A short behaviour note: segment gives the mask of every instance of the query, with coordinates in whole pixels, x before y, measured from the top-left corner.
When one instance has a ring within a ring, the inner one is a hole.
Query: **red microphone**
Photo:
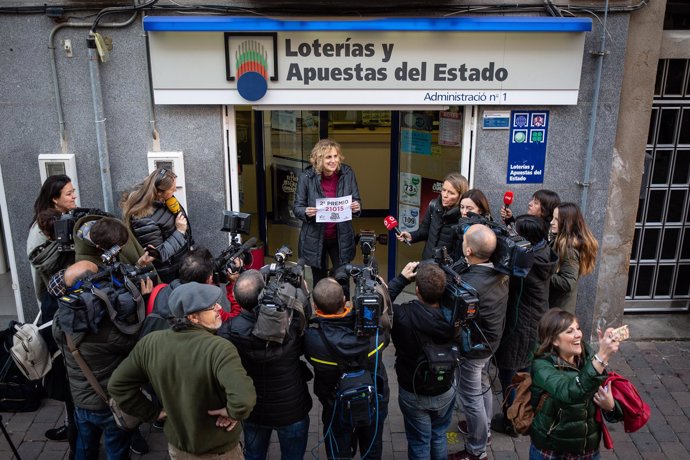
[[[402,235],[402,233],[399,229],[398,226],[398,222],[396,218],[392,216],[387,216],[384,220],[384,226],[390,231],[394,231],[398,235]],[[411,244],[408,240],[408,239],[403,237],[403,241],[409,246],[411,246]]]
[[[514,193],[511,191],[506,191],[503,198],[504,204],[507,208],[508,207],[512,204],[514,197]]]

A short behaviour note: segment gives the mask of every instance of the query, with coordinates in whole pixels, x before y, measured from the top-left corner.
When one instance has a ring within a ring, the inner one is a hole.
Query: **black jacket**
[[[293,212],[303,223],[300,231],[298,252],[300,258],[304,259],[307,265],[317,268],[328,268],[323,266],[324,233],[325,225],[317,222],[315,217],[307,217],[305,213],[307,207],[315,207],[316,199],[325,197],[321,184],[321,176],[310,165],[300,176],[295,197]],[[342,263],[349,263],[355,257],[355,232],[351,221],[347,221],[336,224],[339,247],[339,258]],[[337,197],[352,195],[352,200],[362,203],[354,172],[349,166],[342,164],[340,170],[337,188]]]
[[[496,356],[498,367],[504,369],[519,370],[531,365],[530,353],[538,342],[537,326],[540,319],[549,310],[549,285],[551,277],[555,272],[558,261],[558,256],[547,243],[543,242],[541,247],[534,251],[534,264],[525,278],[511,277],[505,330]]]
[[[181,263],[181,259],[193,243],[191,227],[188,223],[187,231],[184,235],[176,230],[175,221],[176,215],[169,211],[165,203],[156,201],[153,204],[153,213],[149,216],[131,219],[131,228],[137,240],[144,249],[149,245],[154,246],[160,253],[160,260],[155,260],[154,265],[161,279],[165,282],[169,282],[177,277],[177,272]],[[181,212],[186,216],[186,212],[183,208]]]
[[[454,339],[455,333],[453,325],[445,318],[441,308],[432,308],[418,300],[414,300],[401,305],[393,304],[394,320],[391,336],[396,350],[396,357],[395,368],[399,386],[410,393],[435,396],[448,390],[429,393],[419,390],[413,386],[413,381],[419,362],[425,357],[414,331],[420,332],[426,335],[436,344],[448,343]],[[398,296],[405,286],[410,283],[400,274],[389,283],[389,293],[393,299]]]
[[[353,311],[341,318],[327,318],[315,315],[310,322],[309,326],[305,331],[305,354],[315,373],[314,392],[324,406],[330,406],[334,401],[339,380],[344,370],[355,370],[359,366],[347,364],[361,362],[373,373],[377,361],[376,376],[377,393],[382,397],[381,401],[387,403],[389,396],[388,381],[383,359],[383,352],[389,341],[389,333],[382,331],[378,337],[378,344],[375,335],[358,337],[354,331],[355,316]],[[320,328],[329,344],[324,342]],[[372,353],[375,349],[379,349],[377,353]]]
[[[479,301],[478,318],[470,326],[472,342],[476,344],[483,343],[488,345],[487,349],[473,354],[471,358],[476,359],[488,357],[498,349],[504,328],[509,287],[508,276],[500,273],[490,265],[470,265],[466,272],[461,274],[462,279],[477,291]]]
[[[242,309],[240,315],[224,323],[218,331],[218,335],[231,341],[240,354],[243,366],[253,381],[257,396],[256,404],[248,420],[259,425],[276,426],[285,426],[296,422],[306,417],[312,406],[312,400],[307,387],[307,381],[311,379],[311,374],[306,365],[300,358],[303,353],[303,344],[304,340],[299,331],[299,318],[293,316],[288,335],[282,344],[262,340],[252,335],[252,330],[256,322],[256,317],[253,312]]]
[[[452,254],[454,246],[455,233],[452,226],[456,224],[461,215],[460,210],[457,206],[447,210],[443,208],[440,196],[430,201],[428,208],[418,230],[410,233],[413,242],[426,241],[422,255],[422,259],[429,259],[434,257],[434,250],[444,246],[448,249],[448,253]]]

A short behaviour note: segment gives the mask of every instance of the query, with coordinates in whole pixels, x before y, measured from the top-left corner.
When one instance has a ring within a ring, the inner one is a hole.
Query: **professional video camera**
[[[342,284],[349,283],[350,276],[355,280],[355,287],[352,297],[352,302],[355,312],[355,331],[358,336],[370,335],[375,333],[379,326],[384,307],[384,300],[380,289],[376,288],[382,284],[378,274],[378,269],[374,258],[375,246],[377,240],[381,241],[376,235],[374,231],[362,230],[358,236],[359,245],[362,252],[364,264],[360,265],[348,264],[336,270],[335,277],[338,282]]]
[[[454,262],[449,256],[445,247],[435,249],[434,260],[444,271],[447,279],[442,303],[442,308],[446,309],[447,316],[455,327],[459,327],[477,318],[479,301],[476,290],[462,280],[456,268],[460,267],[461,271],[468,267],[452,263]]]
[[[251,222],[251,218],[250,214],[231,211],[223,211],[223,225],[220,231],[229,232],[231,235],[231,243],[219,256],[214,259],[214,265],[213,278],[215,283],[227,283],[228,279],[227,272],[235,273],[240,269],[232,262],[237,258],[241,257],[244,265],[248,265],[252,263],[252,256],[250,250],[256,243],[256,238],[252,237],[242,244],[236,238],[238,234],[248,234]]]
[[[87,279],[89,281],[95,281],[99,279],[115,278],[121,281],[126,280],[133,282],[135,286],[139,286],[140,281],[155,277],[154,265],[147,265],[142,267],[138,267],[122,263],[118,261],[118,256],[121,250],[119,244],[112,247],[101,254],[101,259],[105,267],[103,270]]]
[[[490,259],[497,271],[511,276],[526,277],[533,264],[533,256],[531,244],[527,240],[520,236],[511,232],[503,225],[489,220],[478,214],[468,212],[468,216],[460,218],[458,222],[453,228],[458,236],[461,238],[470,226],[476,224],[482,224],[487,226],[496,234],[497,240],[496,248]]]
[[[286,282],[299,289],[303,287],[304,271],[304,262],[301,258],[296,264],[288,262],[289,257],[293,254],[291,249],[288,246],[284,245],[278,249],[274,255],[275,262],[264,266],[260,270],[266,281],[267,285],[271,284],[271,281],[275,281],[275,284]]]
[[[76,221],[85,216],[90,215],[98,215],[107,217],[111,217],[113,215],[96,208],[75,208],[64,214],[57,220],[53,224],[53,229],[59,252],[65,252],[74,251],[74,245],[73,232]]]

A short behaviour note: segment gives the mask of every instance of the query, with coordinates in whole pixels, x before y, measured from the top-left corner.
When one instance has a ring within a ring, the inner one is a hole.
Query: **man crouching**
[[[170,310],[176,319],[172,329],[154,332],[143,338],[115,371],[108,385],[110,394],[125,412],[150,422],[167,416],[164,431],[169,444],[170,458],[194,458],[210,454],[219,459],[243,459],[240,443],[241,425],[237,422],[248,417],[256,402],[256,393],[251,379],[247,376],[235,347],[228,341],[214,334],[221,324],[219,299],[223,293],[219,287],[192,282],[180,286],[172,292],[169,302]],[[163,406],[162,410],[145,397],[139,389],[149,381]]]

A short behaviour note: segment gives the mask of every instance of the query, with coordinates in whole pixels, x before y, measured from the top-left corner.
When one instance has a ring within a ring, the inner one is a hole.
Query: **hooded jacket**
[[[303,353],[303,337],[300,332],[300,319],[296,314],[292,319],[288,333],[282,344],[260,339],[252,334],[257,318],[254,312],[242,309],[239,315],[230,321],[223,323],[217,334],[231,341],[240,354],[243,366],[254,383],[257,396],[256,405],[247,420],[258,425],[283,427],[297,422],[307,416],[312,406],[312,399],[307,387],[307,382],[310,378],[310,372],[300,358]]]
[[[594,395],[607,378],[606,372],[599,374],[592,364],[593,351],[583,339],[583,359],[579,367],[565,361],[555,354],[544,355],[534,359],[531,372],[532,380],[532,401],[538,401],[543,392],[547,392],[550,396],[544,399],[543,407],[536,413],[531,426],[530,435],[532,442],[537,448],[551,450],[561,453],[580,454],[598,450],[602,433],[601,424],[594,419],[598,408],[593,401]],[[623,417],[620,407],[617,403],[613,412],[606,418],[610,421],[617,421]]]
[[[428,337],[436,344],[445,344],[454,340],[455,330],[452,324],[445,317],[441,309],[430,307],[419,300],[413,300],[402,304],[393,304],[394,318],[392,337],[396,352],[395,368],[399,386],[408,392],[422,395],[435,396],[444,393],[447,389],[428,393],[417,389],[413,384],[414,379],[420,360],[425,359],[425,355],[415,333],[420,332]],[[391,297],[395,298],[409,282],[401,274],[389,282],[389,290]]]
[[[97,248],[88,236],[90,229],[89,225],[84,224],[101,219],[105,216],[97,215],[87,215],[78,220],[75,224],[74,229],[75,261],[87,260],[92,262],[99,266],[104,265],[100,257],[103,251]],[[144,250],[128,229],[129,237],[127,243],[123,246],[119,255],[119,261],[126,264],[135,265],[139,258],[144,254]]]
[[[426,241],[422,255],[422,260],[434,258],[434,249],[445,246],[448,250],[451,255],[454,247],[455,232],[452,226],[457,224],[461,215],[459,207],[455,206],[449,209],[445,209],[442,205],[442,200],[440,196],[431,200],[429,204],[423,220],[420,225],[419,229],[410,233],[412,240],[411,242]]]
[[[558,261],[558,256],[547,243],[543,241],[535,246],[533,266],[525,278],[511,277],[505,327],[500,346],[496,354],[498,367],[502,369],[519,370],[528,367],[531,360],[530,353],[535,347],[538,341],[537,326],[541,317],[549,310],[549,288],[551,277],[555,272]]]
[[[344,370],[354,370],[359,367],[356,363],[361,363],[373,373],[376,368],[376,377],[377,393],[382,397],[381,401],[387,403],[389,396],[388,381],[382,354],[389,341],[389,331],[381,331],[376,342],[376,335],[368,336],[357,336],[354,330],[355,320],[354,310],[341,317],[332,317],[324,316],[317,310],[305,332],[305,354],[309,363],[313,366],[315,375],[314,386],[314,393],[324,406],[331,406],[335,398],[339,380]],[[323,340],[324,335],[327,343]],[[319,329],[323,331],[322,335]]]
[[[317,198],[325,198],[321,185],[321,174],[317,173],[313,167],[309,166],[304,170],[299,179],[295,196],[293,211],[296,217],[302,221],[298,249],[299,257],[305,260],[306,265],[316,268],[327,268],[322,266],[323,258],[325,225],[316,222],[316,217],[306,217],[306,208],[315,206]],[[349,263],[355,257],[355,233],[351,221],[336,223],[337,236],[339,251],[339,258],[342,263]],[[336,193],[338,197],[352,195],[352,200],[362,203],[354,172],[348,165],[341,164]]]

